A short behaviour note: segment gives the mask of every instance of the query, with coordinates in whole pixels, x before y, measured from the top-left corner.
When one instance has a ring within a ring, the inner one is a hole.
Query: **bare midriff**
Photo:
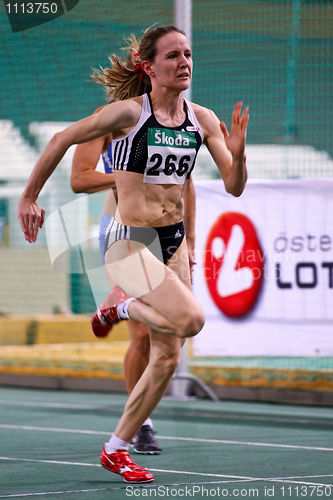
[[[118,221],[125,225],[159,227],[175,224],[183,219],[183,201],[182,197],[183,185],[169,184],[153,184],[143,183],[143,174],[133,172],[119,171],[114,171],[117,189],[117,210],[115,215],[115,196],[112,191],[108,193],[104,204],[104,213],[115,216]]]

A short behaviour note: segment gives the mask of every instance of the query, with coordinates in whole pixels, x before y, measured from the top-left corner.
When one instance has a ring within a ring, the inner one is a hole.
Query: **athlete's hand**
[[[18,216],[20,223],[21,228],[27,241],[32,242],[36,241],[38,233],[39,228],[42,228],[44,221],[45,214],[45,210],[41,207],[35,201],[27,199],[23,194],[19,201],[18,208]]]
[[[226,124],[222,121],[220,123],[220,127],[225,139],[226,145],[229,150],[234,158],[240,158],[244,155],[248,120],[249,120],[248,107],[245,108],[241,115],[242,102],[237,102],[234,108],[232,116],[232,122],[230,134],[229,133]]]

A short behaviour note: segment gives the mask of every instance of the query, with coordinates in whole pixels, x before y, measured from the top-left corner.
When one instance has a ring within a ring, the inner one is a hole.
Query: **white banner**
[[[197,265],[194,272],[194,292],[206,312],[206,323],[202,331],[194,339],[194,355],[201,356],[333,356],[333,180],[312,180],[261,181],[249,181],[241,197],[236,198],[226,193],[221,180],[196,182],[197,207],[196,224],[196,255]]]

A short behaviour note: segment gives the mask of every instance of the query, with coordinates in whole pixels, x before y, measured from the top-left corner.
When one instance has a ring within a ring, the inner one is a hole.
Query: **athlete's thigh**
[[[189,262],[187,246],[185,237],[181,244],[173,255],[167,263],[168,268],[172,270],[185,285],[191,290],[191,283]]]
[[[187,249],[185,238],[182,243],[165,267],[165,277],[162,283],[149,293],[141,297],[141,301],[149,305],[169,319],[177,322],[193,311],[200,307],[198,302],[191,291],[190,276]]]
[[[117,285],[121,287],[127,294],[136,298],[140,298],[160,285],[165,278],[166,267],[148,248],[144,243],[130,240],[119,240],[112,244],[105,254],[105,264],[104,268],[107,275],[112,282],[116,281]]]
[[[164,316],[177,322],[196,307],[197,302],[189,288],[189,274],[186,253],[186,241],[182,243],[166,266],[143,244],[135,241],[121,240],[115,242],[105,254],[106,262],[105,266],[110,276],[125,292],[150,306]]]

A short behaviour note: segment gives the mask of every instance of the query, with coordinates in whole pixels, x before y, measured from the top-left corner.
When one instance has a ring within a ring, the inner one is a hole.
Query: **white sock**
[[[130,303],[136,299],[132,297],[129,298],[117,306],[117,310],[118,318],[123,320],[130,319],[129,313],[128,312],[128,308]]]
[[[123,440],[119,438],[114,434],[112,434],[110,440],[106,443],[105,444],[105,449],[108,454],[114,453],[115,451],[120,450],[128,450],[130,443]]]
[[[153,424],[151,418],[147,418],[143,423],[142,425],[147,425],[151,427],[153,430]]]

